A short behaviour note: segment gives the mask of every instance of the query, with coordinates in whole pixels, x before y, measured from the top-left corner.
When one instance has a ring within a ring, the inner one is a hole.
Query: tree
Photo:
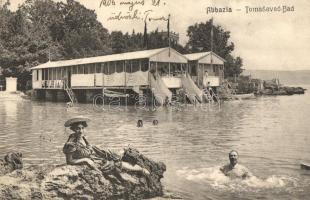
[[[243,69],[242,68],[243,62],[242,58],[238,57],[237,58],[233,58],[233,56],[229,55],[226,57],[225,68],[225,72],[224,70],[225,76],[226,77],[233,77],[238,76],[242,73]]]
[[[99,55],[111,52],[108,46],[109,35],[107,29],[104,28],[101,23],[97,21],[97,16],[93,10],[89,10],[79,3],[73,0],[69,0],[65,3],[61,2],[56,3],[51,0],[27,0],[21,7],[27,15],[28,20],[35,26],[39,27],[44,34],[47,34],[51,40],[49,43],[49,52],[51,52],[51,58],[55,60],[64,59],[68,59]],[[52,49],[54,51],[50,51],[52,47],[57,47]]]
[[[235,59],[231,54],[234,49],[234,42],[229,42],[230,36],[230,32],[225,30],[219,25],[215,26],[211,20],[204,23],[196,23],[195,25],[189,26],[187,31],[187,35],[189,39],[185,47],[188,52],[192,53],[208,51],[211,51],[211,32],[213,28],[212,52],[214,52],[226,60],[225,65],[225,77],[231,76],[238,75],[242,72],[242,59],[239,57]]]
[[[67,0],[66,4],[61,2],[57,4],[60,11],[63,21],[60,25],[65,34],[64,34],[63,38],[57,38],[65,49],[64,55],[66,59],[71,58],[75,58],[89,56],[95,56],[99,54],[106,54],[112,52],[108,45],[109,43],[109,36],[108,32],[97,19],[97,15],[95,14],[94,10],[89,10],[79,3],[73,0]]]
[[[123,33],[120,31],[114,31],[112,32],[111,33],[111,42],[112,52],[115,53],[121,53],[126,52],[127,49],[125,45],[126,41],[124,39]]]
[[[49,60],[55,60],[77,58],[88,56],[94,56],[111,53],[111,49],[109,46],[109,32],[103,27],[101,23],[97,21],[97,17],[93,10],[87,9],[79,3],[72,0],[67,0],[67,3],[61,2],[57,3],[51,0],[26,0],[14,13],[8,9],[9,2],[5,3],[0,9],[0,66],[3,70],[4,76],[13,76],[18,77],[19,85],[27,85],[23,82],[31,78],[30,68],[39,64],[47,62]]]

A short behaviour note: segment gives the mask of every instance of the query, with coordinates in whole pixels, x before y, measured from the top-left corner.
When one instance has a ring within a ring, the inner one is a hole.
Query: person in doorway
[[[208,81],[206,88],[211,97],[213,97],[213,91],[211,85],[210,81],[209,83]]]
[[[233,150],[229,153],[229,159],[230,163],[221,167],[220,170],[223,174],[231,178],[240,178],[244,179],[253,176],[249,170],[245,167],[242,165],[238,164],[238,159],[239,155],[237,151]]]
[[[211,83],[209,81],[207,84],[207,88],[210,92],[211,88]]]
[[[207,79],[208,75],[208,71],[205,71],[205,79]]]

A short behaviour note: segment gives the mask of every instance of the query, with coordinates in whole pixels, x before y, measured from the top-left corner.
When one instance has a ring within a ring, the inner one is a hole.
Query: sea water
[[[309,115],[310,107],[310,96],[308,92],[305,95],[262,97],[250,100],[223,102],[219,107],[217,104],[194,107],[189,105],[177,108],[144,109],[132,107],[107,107],[103,110],[88,104],[80,104],[67,108],[66,103],[39,102],[26,100],[1,97],[0,104],[0,146],[1,158],[8,152],[13,150],[22,151],[25,165],[33,165],[60,164],[65,162],[62,148],[71,131],[63,126],[64,122],[71,117],[82,115],[92,119],[85,132],[90,143],[119,152],[124,148],[131,146],[139,149],[139,151],[152,159],[166,163],[167,169],[162,180],[167,194],[172,194],[168,198],[199,199],[310,199],[310,172],[299,168],[301,162],[310,163],[310,119]],[[232,180],[222,174],[218,169],[223,165],[228,163],[228,152],[233,149],[239,151],[239,162],[250,170],[254,176],[247,180],[236,179]],[[135,125],[140,118],[145,126],[139,128]],[[160,123],[156,126],[151,125],[154,118]]]

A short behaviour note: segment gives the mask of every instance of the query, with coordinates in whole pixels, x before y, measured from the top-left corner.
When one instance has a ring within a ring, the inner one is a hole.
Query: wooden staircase
[[[77,99],[73,91],[72,92],[72,88],[69,87],[67,82],[68,81],[64,80],[64,89],[66,92],[72,104],[77,103],[78,103]]]
[[[204,96],[207,101],[208,102],[210,103],[216,101],[214,102],[220,103],[220,100],[218,95],[214,92],[212,88],[205,88],[203,91]]]

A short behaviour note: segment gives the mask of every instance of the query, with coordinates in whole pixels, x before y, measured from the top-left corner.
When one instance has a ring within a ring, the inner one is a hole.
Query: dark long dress
[[[72,158],[75,159],[89,158],[90,159],[96,164],[97,168],[101,170],[103,172],[107,172],[117,169],[115,168],[121,169],[121,162],[120,162],[116,159],[111,159],[111,156],[106,151],[102,150],[97,147],[90,147],[88,142],[84,136],[80,137],[82,138],[77,138],[75,134],[74,133],[69,136],[69,137],[68,141],[64,144],[63,150],[64,154],[72,154]]]

